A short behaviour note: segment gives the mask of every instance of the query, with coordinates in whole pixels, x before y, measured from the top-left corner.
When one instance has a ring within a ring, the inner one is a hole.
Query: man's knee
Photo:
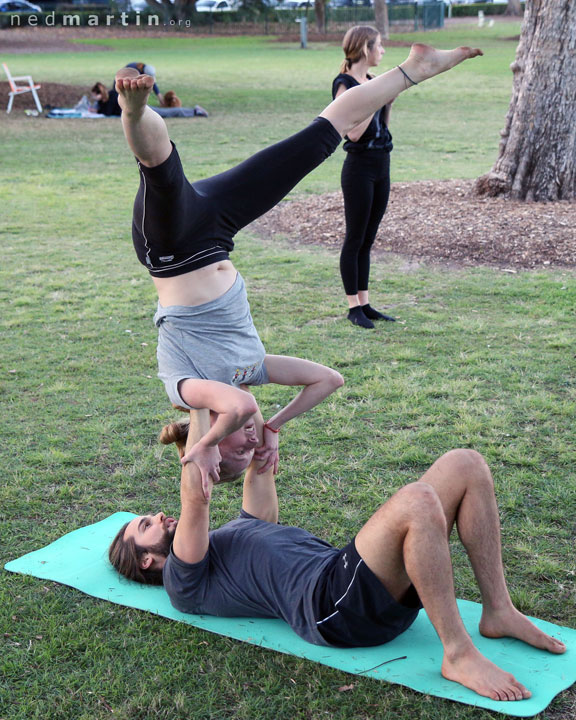
[[[475,450],[463,448],[459,448],[447,452],[443,457],[451,463],[454,470],[470,483],[479,484],[481,483],[493,488],[493,479],[489,468],[485,460],[481,454]]]
[[[399,510],[405,518],[408,524],[437,524],[442,527],[446,527],[446,519],[440,499],[436,491],[431,485],[419,482],[415,482],[405,486],[398,491],[394,497],[399,506]]]

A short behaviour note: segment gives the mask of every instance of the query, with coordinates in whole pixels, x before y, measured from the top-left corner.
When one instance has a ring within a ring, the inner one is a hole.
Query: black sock
[[[372,320],[376,320],[397,321],[394,317],[386,315],[378,311],[370,306],[370,303],[365,305],[361,306],[364,314],[366,317]]]
[[[357,307],[350,308],[347,317],[353,324],[369,329],[373,329],[374,325],[371,320],[366,317],[361,306],[355,306]]]

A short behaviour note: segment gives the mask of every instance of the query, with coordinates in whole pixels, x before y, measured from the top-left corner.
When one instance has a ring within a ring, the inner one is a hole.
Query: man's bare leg
[[[366,563],[393,596],[400,602],[412,581],[443,646],[442,674],[447,678],[459,683],[481,695],[497,700],[519,700],[530,697],[530,692],[510,674],[493,664],[476,649],[462,622],[456,601],[444,510],[435,490],[428,483],[416,482],[404,487],[376,512],[355,538],[357,550]]]
[[[501,549],[500,522],[491,472],[481,455],[473,450],[453,450],[436,461],[420,480],[429,484],[435,489],[442,505],[447,522],[448,534],[455,523],[459,536],[469,556],[482,597],[483,611],[479,629],[484,636],[493,638],[512,637],[544,650],[559,654],[567,650],[563,643],[543,632],[514,607],[510,598],[504,574]]]
[[[514,700],[531,696],[529,691],[510,675],[493,664],[475,648],[461,621],[455,598],[448,540],[451,529],[455,522],[471,559],[485,604],[480,627],[482,633],[490,637],[513,636],[537,647],[557,653],[565,652],[564,644],[542,632],[512,606],[504,578],[500,548],[500,527],[491,474],[481,456],[473,451],[457,450],[443,455],[418,482],[407,486],[394,495],[367,523],[355,539],[358,552],[395,598],[401,600],[412,580],[444,647],[442,675],[481,694],[497,700]]]
[[[161,164],[170,156],[172,149],[166,125],[163,119],[146,104],[155,80],[151,76],[139,74],[135,68],[123,68],[116,75],[116,88],[119,94],[119,103],[122,109],[122,122],[125,136],[132,151],[142,164],[148,167],[154,167]]]
[[[320,115],[328,119],[342,136],[411,86],[444,72],[466,60],[483,54],[481,50],[467,47],[461,47],[451,50],[437,50],[428,45],[416,44],[412,46],[408,57],[400,66],[402,70],[396,68],[380,75],[370,82],[351,89],[334,100]]]

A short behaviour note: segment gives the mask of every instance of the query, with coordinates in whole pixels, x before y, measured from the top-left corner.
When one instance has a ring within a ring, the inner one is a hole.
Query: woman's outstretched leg
[[[303,178],[325,160],[335,149],[340,138],[350,130],[410,86],[410,80],[397,68],[360,86],[348,90],[331,103],[309,127],[289,138],[261,151],[229,171],[193,184],[196,189],[213,200],[216,206],[223,208],[218,230],[224,234],[232,235],[279,203]],[[451,51],[439,51],[427,45],[414,45],[407,59],[402,65],[405,73],[416,83],[445,71],[469,58],[482,54],[480,50],[462,47]]]
[[[481,50],[468,47],[461,47],[451,50],[438,50],[428,45],[414,44],[407,59],[398,67],[377,77],[372,81],[350,89],[336,98],[320,115],[329,120],[339,133],[343,136],[383,106],[391,101],[402,92],[412,86],[446,71],[466,60],[483,54]]]
[[[164,120],[146,104],[154,83],[154,78],[147,75],[142,75],[134,68],[123,68],[116,75],[116,88],[119,94],[119,103],[122,109],[122,122],[125,135],[131,150],[141,163],[148,167],[155,167],[165,161],[171,155],[172,147]]]

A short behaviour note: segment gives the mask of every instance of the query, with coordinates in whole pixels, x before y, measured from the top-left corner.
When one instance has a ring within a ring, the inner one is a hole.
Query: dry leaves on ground
[[[427,181],[393,184],[388,210],[381,224],[375,244],[375,251],[385,251],[413,258],[462,265],[482,264],[508,268],[576,267],[576,203],[527,203],[501,198],[487,198],[474,196],[472,180],[450,180],[446,181]],[[300,243],[340,247],[344,233],[344,213],[341,192],[310,196],[282,203],[252,226],[262,235],[283,234]]]

